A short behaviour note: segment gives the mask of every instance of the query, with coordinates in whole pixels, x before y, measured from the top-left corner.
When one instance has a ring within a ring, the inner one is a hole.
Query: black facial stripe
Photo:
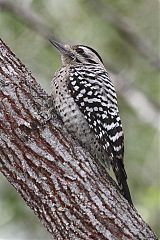
[[[79,63],[81,63],[81,61],[77,58],[74,60]]]
[[[96,62],[94,60],[90,59],[88,55],[86,54],[85,53],[84,51],[83,53],[79,54],[89,62],[87,63],[96,64]]]
[[[90,47],[83,45],[78,45],[89,49],[96,54],[96,55],[100,60],[103,64],[103,61],[99,54],[93,49]],[[83,57],[87,58],[86,54],[84,53],[80,55],[84,56]]]
[[[97,64],[94,60],[88,59],[87,60],[88,62],[92,64]]]
[[[83,49],[78,47],[77,49],[76,47],[76,52],[80,54],[83,54],[84,52],[84,50]]]
[[[88,55],[84,52],[80,54],[83,58],[87,59],[88,57]]]

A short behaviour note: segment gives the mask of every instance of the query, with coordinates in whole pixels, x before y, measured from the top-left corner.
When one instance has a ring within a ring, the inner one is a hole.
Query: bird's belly
[[[57,94],[53,94],[54,98],[54,104],[57,111],[61,118],[64,123],[64,124],[67,129],[72,135],[75,138],[80,142],[82,146],[88,150],[94,158],[98,159],[104,165],[108,167],[111,164],[109,163],[107,154],[103,148],[101,147],[96,138],[94,133],[91,130],[83,114],[79,109],[79,108],[72,97],[64,89],[64,92],[60,94],[56,95]]]

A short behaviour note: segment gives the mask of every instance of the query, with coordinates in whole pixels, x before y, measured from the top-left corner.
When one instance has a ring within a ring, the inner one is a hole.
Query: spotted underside
[[[109,154],[110,160],[117,159],[123,160],[124,143],[123,142],[123,132],[121,122],[118,111],[116,95],[113,84],[111,82],[108,74],[105,69],[100,66],[94,66],[90,64],[86,64],[81,67],[81,65],[70,67],[69,79],[69,83],[68,87],[71,94],[87,121],[91,130],[95,133],[96,137],[105,150]]]

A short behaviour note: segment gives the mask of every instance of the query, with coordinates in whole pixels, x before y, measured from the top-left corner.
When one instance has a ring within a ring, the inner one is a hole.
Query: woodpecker
[[[128,201],[132,206],[132,201],[127,181],[127,175],[124,166],[124,136],[121,121],[117,104],[117,98],[114,86],[110,79],[109,75],[100,56],[95,50],[90,47],[82,45],[74,45],[62,44],[52,40],[49,41],[58,49],[61,55],[62,66],[54,75],[52,82],[52,97],[54,106],[69,132],[88,150],[93,157],[100,161],[103,166],[107,168],[111,166],[115,175],[121,193]]]

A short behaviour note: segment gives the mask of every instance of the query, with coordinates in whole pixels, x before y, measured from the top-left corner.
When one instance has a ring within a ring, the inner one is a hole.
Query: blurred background
[[[132,1],[122,0],[70,0],[66,1],[62,0],[9,0],[0,0],[0,35],[3,40],[12,50],[16,55],[28,68],[47,92],[50,93],[51,80],[54,72],[60,67],[61,63],[59,54],[46,39],[50,36],[66,43],[87,45],[96,49],[102,57],[118,91],[118,99],[121,117],[125,134],[125,163],[128,175],[128,179],[130,188],[136,208],[143,218],[160,237],[160,168],[159,157],[160,153],[158,149],[159,137],[159,124],[158,122],[160,113],[159,98],[159,88],[158,79],[160,67],[160,60],[158,56],[159,49],[158,40],[158,10],[159,0],[136,0]],[[49,235],[31,211],[10,185],[4,177],[0,173],[0,239],[21,240],[35,239],[39,240],[44,239],[51,239]]]

